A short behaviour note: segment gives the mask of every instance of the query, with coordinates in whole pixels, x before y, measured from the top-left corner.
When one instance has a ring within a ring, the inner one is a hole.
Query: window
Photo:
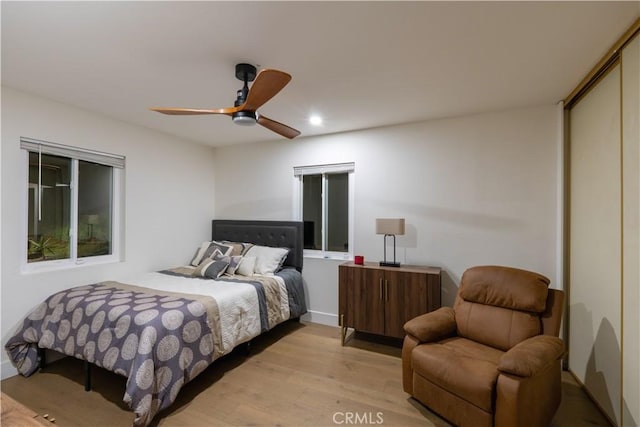
[[[28,172],[26,242],[25,257],[28,271],[35,264],[60,266],[84,263],[99,260],[116,260],[118,254],[119,194],[120,172],[124,167],[124,157],[76,148],[43,141],[21,138],[21,148],[26,151]]]
[[[327,165],[296,167],[293,172],[296,179],[296,206],[294,216],[304,222],[304,241],[305,255],[341,258],[347,258],[351,256],[353,245],[353,186],[354,164],[350,163]]]

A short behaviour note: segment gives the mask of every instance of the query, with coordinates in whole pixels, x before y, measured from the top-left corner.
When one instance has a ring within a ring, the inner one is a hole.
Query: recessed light
[[[322,124],[322,119],[321,117],[317,115],[314,115],[309,118],[310,125],[311,124],[315,126],[318,126]]]

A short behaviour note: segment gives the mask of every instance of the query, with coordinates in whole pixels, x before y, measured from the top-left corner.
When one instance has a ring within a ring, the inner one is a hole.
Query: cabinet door
[[[378,334],[384,334],[384,291],[383,272],[375,269],[356,268],[354,271],[353,295],[352,304],[350,308],[352,312],[353,328],[360,331],[368,332]]]
[[[385,314],[386,324],[385,335],[399,338],[403,338],[405,334],[403,327],[406,322],[415,317],[428,311],[427,300],[427,274],[419,273],[396,271],[385,271]]]

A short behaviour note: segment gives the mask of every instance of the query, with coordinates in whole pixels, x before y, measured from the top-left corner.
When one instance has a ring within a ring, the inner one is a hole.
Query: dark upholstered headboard
[[[303,222],[297,221],[276,221],[254,220],[212,220],[212,239],[218,241],[225,240],[237,242],[246,242],[264,246],[289,248],[290,250],[283,266],[291,266],[302,272],[303,262]]]

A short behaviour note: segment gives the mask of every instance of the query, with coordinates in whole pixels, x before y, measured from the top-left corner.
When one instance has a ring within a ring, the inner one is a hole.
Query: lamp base
[[[392,267],[400,267],[400,263],[398,262],[390,262],[380,261],[379,264],[379,266]]]

